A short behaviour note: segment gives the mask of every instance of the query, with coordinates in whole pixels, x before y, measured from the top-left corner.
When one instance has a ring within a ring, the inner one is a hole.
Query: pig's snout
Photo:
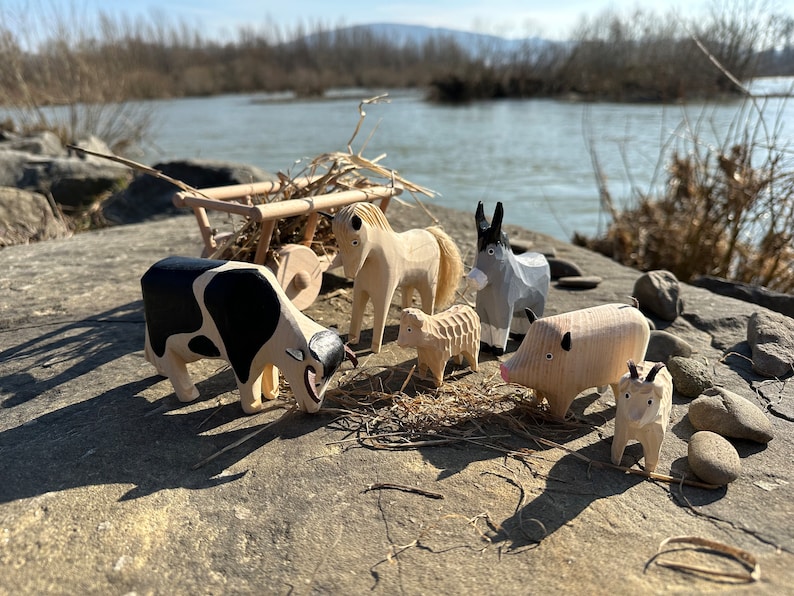
[[[505,382],[510,382],[509,375],[509,370],[506,366],[505,364],[501,364],[500,367],[500,372],[501,376]]]

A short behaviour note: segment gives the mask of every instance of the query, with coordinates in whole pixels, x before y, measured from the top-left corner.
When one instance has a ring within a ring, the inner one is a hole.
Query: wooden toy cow
[[[531,325],[516,353],[500,367],[503,380],[533,388],[540,397],[546,397],[553,415],[563,418],[574,398],[585,389],[611,385],[615,394],[627,360],[642,361],[650,338],[649,324],[638,308],[622,304],[607,304],[538,319],[531,311],[527,312]]]
[[[299,311],[286,296],[269,268],[249,263],[180,257],[169,257],[154,264],[141,279],[146,324],[145,357],[164,376],[169,378],[180,401],[186,402],[197,398],[199,394],[188,373],[186,363],[205,358],[219,358],[227,361],[234,372],[240,394],[242,407],[246,413],[254,413],[262,409],[261,394],[271,399],[278,395],[278,369],[282,371],[291,388],[300,410],[315,412],[320,408],[328,381],[346,356],[355,364],[355,356],[342,342],[338,335],[316,323]]]
[[[512,252],[507,235],[502,231],[503,209],[501,201],[497,203],[492,221],[488,223],[484,215],[483,203],[479,201],[475,216],[478,236],[478,251],[473,268],[467,277],[467,285],[476,291],[476,309],[481,321],[482,346],[497,355],[503,354],[506,348],[510,331],[523,336],[529,327],[523,311],[528,308],[542,317],[550,281],[550,268],[545,256],[539,253],[529,252],[516,255]]]
[[[451,357],[456,357],[457,364],[462,364],[464,356],[473,371],[477,371],[480,340],[480,320],[474,309],[467,305],[457,304],[436,315],[429,315],[416,308],[405,308],[402,313],[397,344],[402,347],[416,347],[418,355],[419,372],[423,375],[429,367],[437,387],[442,384],[445,366]]]
[[[629,372],[622,376],[617,385],[616,400],[615,433],[612,444],[611,459],[614,465],[620,464],[625,448],[629,440],[638,440],[643,448],[646,471],[653,472],[658,463],[661,446],[667,428],[672,407],[672,393],[673,385],[671,375],[661,362],[656,363],[644,361],[636,365],[632,359],[627,362]]]

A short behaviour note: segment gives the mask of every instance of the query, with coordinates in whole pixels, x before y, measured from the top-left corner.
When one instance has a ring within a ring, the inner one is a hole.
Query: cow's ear
[[[359,231],[363,223],[361,219],[358,215],[354,215],[351,220],[351,224],[354,230]]]
[[[538,318],[536,314],[529,308],[525,308],[525,312],[530,324],[534,323]]]
[[[564,334],[562,339],[561,344],[562,349],[566,351],[570,351],[572,347],[571,333],[569,331]]]
[[[305,356],[303,351],[298,349],[291,348],[287,348],[286,353],[297,361],[303,361]]]

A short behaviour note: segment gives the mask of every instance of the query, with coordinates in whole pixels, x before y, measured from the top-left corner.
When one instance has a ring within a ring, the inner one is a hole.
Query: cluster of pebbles
[[[733,441],[749,441],[765,444],[774,438],[772,425],[762,410],[753,402],[723,387],[716,386],[711,370],[705,363],[692,357],[692,349],[688,343],[667,332],[653,329],[645,359],[665,362],[671,374],[675,391],[682,398],[692,399],[688,408],[688,418],[695,430],[688,443],[688,463],[691,471],[703,481],[710,484],[725,485],[738,478],[742,470],[741,460]],[[794,359],[794,338],[788,317],[775,313],[757,312],[750,317],[747,330],[747,340],[751,350],[753,367],[756,372],[770,378],[784,376],[791,368],[790,364]],[[672,273],[661,269],[643,274],[636,282],[633,293],[644,311],[663,321],[672,321],[683,312],[684,305],[680,295],[680,284]]]

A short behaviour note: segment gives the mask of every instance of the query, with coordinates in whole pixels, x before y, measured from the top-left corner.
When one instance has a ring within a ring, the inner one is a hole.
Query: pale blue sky
[[[573,29],[582,16],[593,17],[608,9],[628,13],[637,8],[665,15],[672,10],[685,17],[695,17],[721,6],[764,5],[776,12],[794,13],[794,0],[656,0],[652,2],[635,0],[393,0],[386,2],[355,0],[289,0],[278,2],[271,0],[140,0],[133,3],[119,0],[2,0],[2,9],[13,7],[46,7],[86,14],[96,13],[100,10],[113,14],[141,15],[149,19],[164,16],[169,24],[180,22],[205,30],[208,35],[233,38],[240,27],[263,28],[269,21],[290,32],[300,23],[311,29],[318,24],[331,26],[376,23],[415,24],[495,34],[507,37],[523,37],[537,35],[554,39],[564,39]]]

